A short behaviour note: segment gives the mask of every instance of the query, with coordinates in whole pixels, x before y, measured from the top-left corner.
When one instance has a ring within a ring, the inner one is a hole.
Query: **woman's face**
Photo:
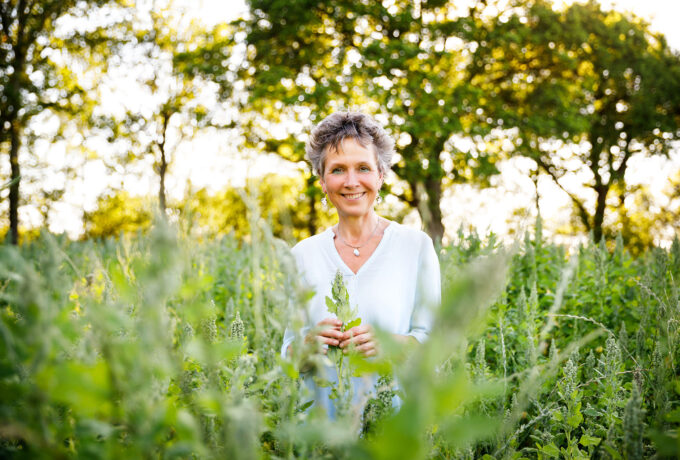
[[[383,176],[379,171],[373,146],[365,147],[352,138],[347,138],[341,144],[338,149],[329,151],[326,156],[323,176],[321,180],[322,189],[336,208],[340,217],[359,217],[368,214],[372,208],[377,194],[382,184]]]

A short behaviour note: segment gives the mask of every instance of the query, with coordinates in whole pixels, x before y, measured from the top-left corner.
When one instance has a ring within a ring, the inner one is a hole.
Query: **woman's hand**
[[[367,357],[374,356],[378,353],[378,348],[373,329],[370,325],[369,324],[356,326],[344,332],[342,339],[339,345],[339,347],[347,351],[351,344],[354,344],[356,351]]]
[[[341,332],[342,322],[336,318],[328,317],[319,322],[316,326],[313,333],[308,334],[305,340],[308,344],[315,339],[319,343],[331,346],[338,346],[343,337],[343,333]],[[328,351],[325,346],[323,349],[324,354]]]

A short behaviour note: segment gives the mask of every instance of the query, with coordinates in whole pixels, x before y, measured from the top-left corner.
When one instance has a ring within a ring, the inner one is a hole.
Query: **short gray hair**
[[[311,162],[315,174],[322,178],[324,172],[326,156],[329,150],[338,148],[346,138],[352,138],[365,147],[373,146],[379,172],[384,174],[390,169],[392,157],[394,150],[394,141],[384,129],[370,116],[359,112],[336,112],[322,120],[312,131],[306,146],[307,159]]]

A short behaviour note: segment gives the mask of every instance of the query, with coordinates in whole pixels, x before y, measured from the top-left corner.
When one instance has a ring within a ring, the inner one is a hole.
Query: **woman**
[[[369,116],[355,111],[331,114],[314,129],[305,149],[326,197],[337,210],[338,223],[324,232],[301,241],[292,250],[304,281],[315,293],[308,307],[308,325],[301,331],[307,341],[318,340],[324,347],[335,346],[345,349],[353,345],[357,351],[367,357],[374,356],[379,350],[373,327],[390,332],[401,342],[421,342],[426,339],[431,323],[431,308],[440,302],[440,278],[439,265],[432,241],[426,234],[380,217],[373,209],[387,171],[390,167],[394,143],[387,133]],[[324,298],[330,297],[333,278],[338,270],[342,273],[352,307],[357,307],[361,324],[342,332],[342,323],[328,312]],[[332,415],[333,410],[328,400],[329,389],[313,387],[317,394],[317,402],[323,404]],[[288,328],[284,335],[282,354],[287,353],[296,335]],[[358,379],[354,386],[367,388]],[[363,390],[355,388],[360,398]]]

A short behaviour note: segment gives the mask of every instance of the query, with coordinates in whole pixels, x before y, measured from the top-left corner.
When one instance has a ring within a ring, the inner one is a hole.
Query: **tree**
[[[0,150],[8,153],[10,166],[9,211],[10,238],[14,244],[18,244],[19,228],[18,210],[19,206],[21,174],[19,156],[23,140],[23,133],[33,116],[45,110],[73,113],[83,109],[85,104],[84,91],[73,70],[64,65],[63,54],[77,47],[81,55],[104,56],[113,48],[111,39],[103,33],[116,22],[99,13],[109,7],[117,4],[119,0],[40,0],[5,0],[0,3]],[[95,17],[97,26],[85,29],[65,28],[58,32],[59,20],[68,17],[72,22]]]
[[[273,235],[291,242],[310,236],[308,225],[308,209],[298,203],[299,191],[303,185],[304,177],[289,177],[273,174],[269,174],[254,180],[249,181],[246,187],[228,187],[215,194],[210,194],[203,188],[187,198],[186,202],[179,210],[183,218],[191,221],[190,225],[194,228],[198,234],[213,236],[220,234],[230,233],[239,238],[244,238],[251,233],[249,213],[253,211],[251,207],[256,206],[260,217],[269,222]],[[326,213],[318,216],[323,224],[330,224],[330,216]]]
[[[552,5],[542,0],[519,3],[529,6],[498,21],[488,31],[488,41],[493,44],[475,53],[476,83],[490,95],[485,108],[495,118],[504,121],[504,127],[517,127],[513,134],[516,153],[534,159],[540,169],[549,175],[571,198],[583,227],[599,241],[606,233],[605,212],[623,202],[629,192],[625,177],[631,157],[635,154],[650,155],[668,155],[672,140],[680,139],[680,57],[669,48],[663,36],[650,32],[646,24],[632,16],[615,11],[604,12],[596,2],[576,3],[562,11],[555,11]],[[591,176],[583,185],[588,193],[571,189],[561,180],[570,174],[585,171]]]
[[[120,146],[122,154],[119,158],[124,164],[148,158],[152,158],[154,171],[158,177],[158,203],[163,216],[168,208],[166,193],[166,178],[171,166],[175,151],[183,141],[194,136],[198,130],[212,124],[210,109],[204,102],[207,83],[189,69],[195,65],[200,65],[201,57],[196,57],[196,64],[191,64],[181,57],[186,50],[212,39],[197,23],[182,24],[182,18],[188,6],[182,7],[172,0],[162,2],[155,2],[147,8],[141,8],[137,11],[135,25],[135,37],[126,50],[127,58],[121,65],[135,73],[140,92],[150,102],[142,104],[135,100],[127,104],[123,116],[109,115],[100,117],[97,122],[100,128],[106,131],[111,142]]]
[[[293,1],[250,0],[251,17],[238,22],[245,34],[246,56],[240,74],[250,95],[249,104],[260,113],[274,120],[291,114],[306,127],[333,111],[361,107],[373,111],[385,122],[397,140],[399,156],[394,167],[397,176],[406,183],[403,193],[396,193],[402,200],[418,209],[427,231],[434,239],[441,239],[444,232],[440,202],[444,185],[451,182],[481,181],[495,172],[496,152],[492,149],[457,149],[455,136],[474,136],[480,143],[489,132],[486,116],[478,110],[479,91],[470,85],[467,65],[474,48],[454,37],[468,35],[472,22],[456,13],[452,2],[440,1],[417,2],[395,1],[388,6],[380,2],[322,1],[303,0]]]
[[[143,232],[151,228],[153,217],[150,205],[151,201],[142,197],[132,196],[124,190],[110,195],[103,195],[98,198],[96,209],[90,212],[84,212],[83,217],[84,233],[83,238],[107,238],[119,236],[123,233]]]
[[[628,250],[634,255],[640,255],[650,248],[656,246],[660,246],[663,241],[670,242],[677,234],[677,230],[680,226],[680,170],[676,172],[665,185],[662,196],[654,196],[648,187],[639,185],[632,187],[628,186],[627,194],[620,194],[618,190],[613,190],[620,201],[615,211],[616,219],[614,223],[615,229],[621,236]]]
[[[214,194],[203,188],[189,194],[184,202],[168,205],[193,237],[206,237],[211,238],[229,233],[239,238],[246,238],[250,233],[249,206],[255,206],[261,218],[270,222],[270,227],[274,236],[290,241],[294,241],[310,236],[307,226],[308,213],[304,206],[299,206],[298,199],[302,178],[269,174],[249,182],[246,187],[227,187]],[[111,194],[99,196],[96,210],[84,213],[84,238],[102,238],[115,237],[123,233],[146,231],[151,227],[153,218],[151,197],[131,196],[127,191],[120,191]],[[329,224],[331,219],[329,214],[323,214],[319,216],[323,224]]]

